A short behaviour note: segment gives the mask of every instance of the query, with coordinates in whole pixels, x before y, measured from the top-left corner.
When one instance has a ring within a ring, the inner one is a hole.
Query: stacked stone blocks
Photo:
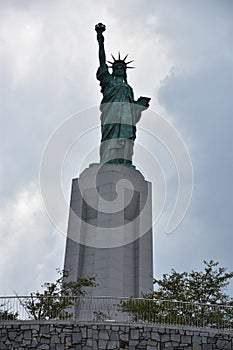
[[[15,321],[9,321],[0,323],[0,350],[16,349],[21,350],[26,349],[30,350],[34,349],[49,350],[66,350],[64,349],[77,350],[125,349],[134,350],[138,349],[155,350],[170,350],[174,349],[181,350],[229,350],[233,349],[233,331],[225,331],[221,330],[168,326],[133,324],[89,324],[78,324],[73,322],[53,321],[42,321],[44,322],[29,321],[22,323]]]

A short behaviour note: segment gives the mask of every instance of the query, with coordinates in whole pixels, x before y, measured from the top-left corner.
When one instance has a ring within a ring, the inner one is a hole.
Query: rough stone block
[[[174,346],[173,342],[169,342],[171,341],[167,342],[163,345],[165,345],[165,349],[170,348],[174,348]]]
[[[180,342],[176,342],[172,341],[171,343],[173,348],[176,349],[178,347],[179,347]]]
[[[167,342],[170,340],[170,335],[168,334],[162,334],[161,337],[161,341],[162,343]]]
[[[87,339],[86,344],[87,346],[92,347],[93,344],[92,339]]]
[[[113,341],[118,341],[119,339],[119,333],[115,331],[114,331],[112,332],[111,332],[110,336],[110,340]]]
[[[193,345],[192,349],[195,350],[202,350],[202,348],[201,344],[193,344]]]
[[[87,336],[87,332],[85,327],[81,327],[81,332],[82,338],[86,338]]]
[[[152,345],[147,345],[146,350],[157,350],[158,348],[159,347],[150,346]]]
[[[47,344],[42,344],[38,346],[38,349],[43,350],[49,350],[49,345]],[[56,349],[59,350],[64,350],[64,346],[63,349]]]
[[[93,328],[92,335],[92,339],[97,340],[99,339],[98,332],[98,330],[94,329]]]
[[[192,338],[192,342],[195,344],[201,344],[201,337],[198,335],[194,335]]]
[[[21,345],[25,347],[27,347],[31,344],[31,340],[27,340],[23,339]],[[11,344],[13,343],[15,342],[11,342]]]
[[[203,344],[205,344],[207,343],[207,337],[206,336],[202,336],[201,340],[202,338],[201,342],[202,341]]]
[[[62,331],[62,327],[61,326],[57,326],[55,329],[56,334],[57,333],[61,333]]]
[[[149,339],[150,337],[150,332],[145,332],[145,330],[142,334],[142,337],[145,339]],[[158,334],[154,332],[153,332],[152,334]],[[155,340],[157,340],[156,338]]]
[[[125,341],[129,341],[129,334],[127,333],[122,333],[124,334],[120,334],[120,340]]]
[[[203,350],[212,350],[213,349],[213,345],[211,344],[203,344],[202,349]]]
[[[157,341],[149,340],[148,341],[148,346],[153,346],[155,347],[159,344],[158,343]]]
[[[64,344],[57,344],[56,346],[56,350],[64,350],[65,349]]]
[[[228,349],[230,348],[226,346],[228,345],[229,346],[231,346],[231,342],[229,341],[224,340],[220,339],[218,339],[216,343],[216,348],[219,349]]]
[[[31,330],[28,330],[24,332],[24,339],[28,339],[26,340],[30,339],[30,341],[32,337],[32,333]]]
[[[29,326],[27,325],[23,325],[23,324],[20,326],[21,330],[28,330],[29,328]],[[10,326],[6,328],[12,328]]]
[[[106,349],[107,347],[107,340],[99,340],[98,345],[99,349]]]
[[[98,345],[97,340],[93,340],[92,342],[92,346],[93,350],[98,350]]]
[[[160,334],[156,332],[151,332],[150,336],[152,340],[155,340],[160,341]]]
[[[182,335],[181,338],[181,342],[187,344],[191,344],[192,339],[190,335]]]
[[[92,329],[88,328],[87,332],[87,336],[88,338],[92,338]]]
[[[82,345],[76,345],[75,348],[75,350],[82,350]]]
[[[44,334],[42,335],[46,334],[49,334],[50,332],[50,325],[41,325],[40,330],[40,334]]]
[[[68,336],[65,336],[65,347],[67,348],[71,346],[72,344],[72,338],[69,334]]]
[[[164,328],[162,327],[158,329],[158,331],[161,335],[162,334],[166,333],[167,330]]]
[[[58,344],[60,341],[59,336],[55,334],[54,334],[52,335],[51,336],[51,344]]]
[[[12,330],[13,331],[10,330],[8,334],[9,339],[13,339],[14,340],[16,338],[17,334],[17,332]]]
[[[38,338],[33,338],[31,344],[32,347],[36,347],[38,344]],[[52,345],[52,344],[51,343],[51,345]]]
[[[118,343],[117,341],[109,341],[107,345],[107,349],[115,349],[119,348]]]
[[[41,342],[44,344],[50,344],[50,340],[51,342],[50,337],[46,337],[42,336],[41,338]]]
[[[180,342],[181,336],[178,334],[171,334],[171,340],[175,342]]]
[[[0,343],[0,350],[6,350],[7,349],[7,345],[4,343]]]
[[[145,349],[147,344],[147,341],[145,340],[141,340],[139,343],[139,344],[138,348],[143,349]]]
[[[50,344],[50,346],[49,350],[56,350],[56,344]],[[32,347],[33,350],[36,348],[34,347]]]
[[[139,331],[135,329],[132,329],[130,332],[130,340],[135,340],[139,339]]]
[[[185,332],[186,335],[193,335],[193,331],[187,330]]]
[[[106,330],[101,330],[99,333],[99,339],[108,340],[109,340],[109,332]]]

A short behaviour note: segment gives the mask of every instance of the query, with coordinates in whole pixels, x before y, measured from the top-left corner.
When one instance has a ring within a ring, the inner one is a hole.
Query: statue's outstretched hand
[[[142,110],[146,110],[149,106],[149,102],[151,98],[145,97],[141,97],[143,96],[139,97],[137,101],[136,100],[136,104],[140,106]]]

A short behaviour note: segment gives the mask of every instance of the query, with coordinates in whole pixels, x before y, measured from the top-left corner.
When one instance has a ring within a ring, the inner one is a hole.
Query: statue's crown
[[[127,65],[131,63],[132,62],[134,61],[132,60],[128,62],[126,62],[126,58],[128,57],[128,53],[124,58],[125,59],[121,59],[120,54],[120,53],[119,51],[118,58],[117,60],[113,55],[111,55],[113,59],[113,62],[107,61],[107,62],[111,64],[110,69],[111,67],[114,71],[114,69],[117,65],[121,65],[125,68],[123,69],[132,68],[136,68],[134,67],[129,66]]]

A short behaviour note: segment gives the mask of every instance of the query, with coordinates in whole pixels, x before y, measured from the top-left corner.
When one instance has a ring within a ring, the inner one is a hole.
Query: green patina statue
[[[127,68],[134,68],[127,65],[133,61],[125,62],[128,55],[122,60],[119,53],[118,59],[116,59],[112,56],[114,61],[112,62],[107,61],[111,64],[112,74],[110,74],[106,63],[106,58],[104,46],[104,40],[103,33],[106,29],[104,25],[100,23],[95,26],[97,34],[97,38],[99,45],[99,57],[100,65],[97,71],[97,78],[100,82],[101,90],[103,97],[100,107],[101,113],[101,131],[102,135],[100,149],[100,163],[124,164],[122,165],[132,166],[132,160],[134,140],[136,139],[136,125],[141,116],[141,112],[149,107],[150,98],[141,97],[135,102],[133,91],[127,81],[127,76],[126,72]]]

